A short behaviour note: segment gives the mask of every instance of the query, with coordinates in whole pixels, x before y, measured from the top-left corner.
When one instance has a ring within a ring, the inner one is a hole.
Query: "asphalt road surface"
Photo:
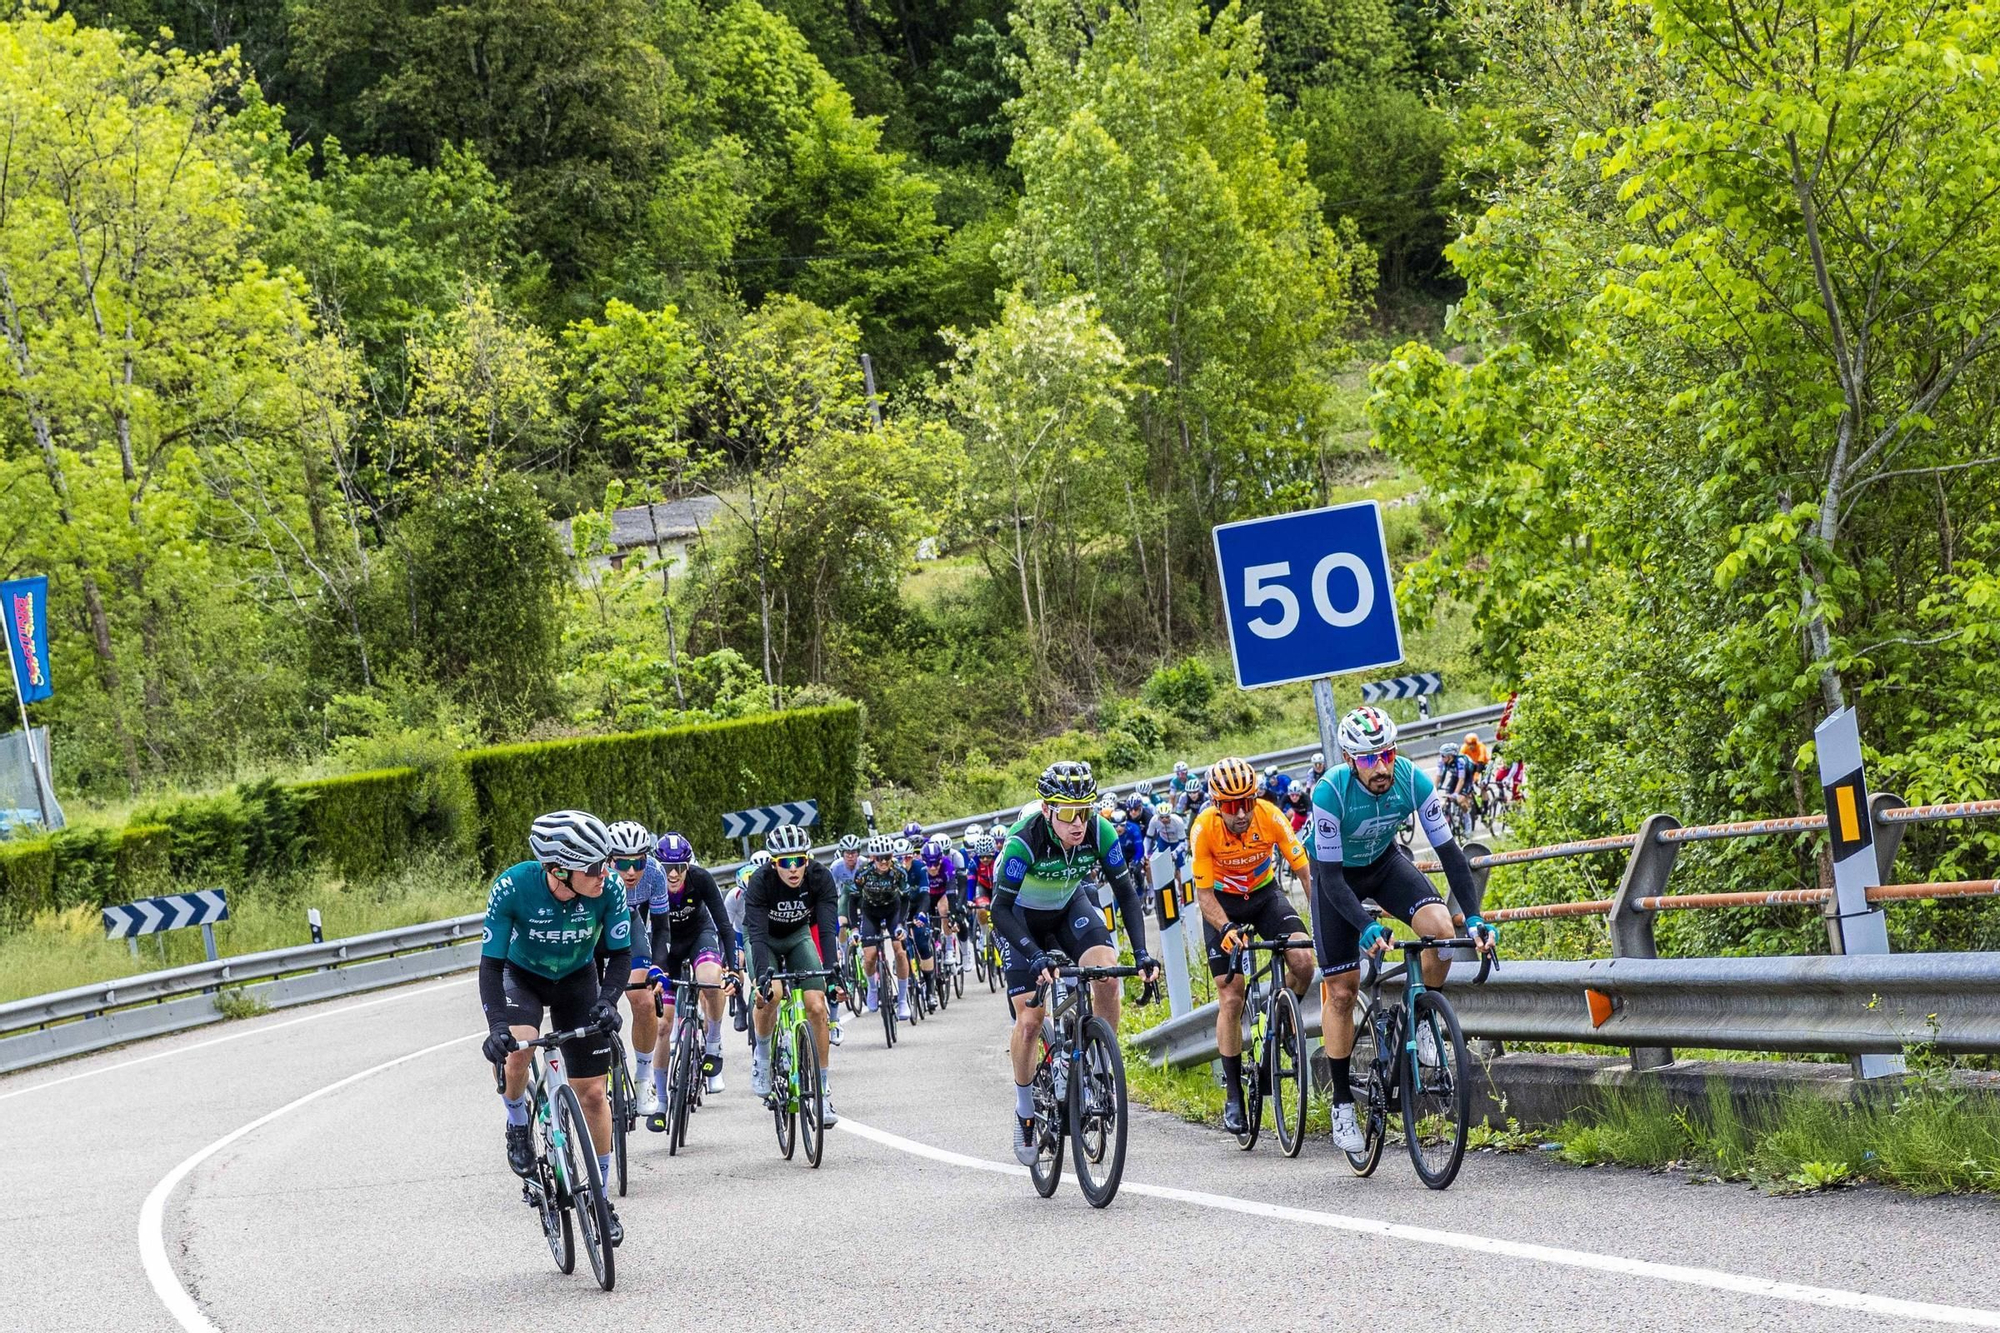
[[[1356,1179],[1324,1138],[1288,1161],[1267,1140],[1248,1154],[1215,1132],[1145,1111],[1133,1119],[1123,1191],[1107,1211],[1090,1209],[1070,1181],[1044,1202],[1011,1159],[1005,1006],[982,988],[885,1051],[878,1025],[858,1021],[834,1056],[833,1093],[842,1117],[819,1171],[779,1157],[769,1115],[748,1096],[748,1053],[730,1033],[726,1091],[696,1115],[685,1155],[668,1158],[663,1136],[638,1133],[615,1292],[598,1292],[581,1257],[575,1276],[558,1275],[502,1152],[500,1108],[478,1054],[479,1012],[470,975],[207,1029],[0,1080],[0,1151],[12,1205],[0,1210],[1,1330],[487,1330],[590,1318],[597,1327],[771,1326],[834,1331],[916,1322],[986,1330],[1263,1328],[1280,1329],[1842,1329],[1953,1324],[2000,1327],[2000,1206],[1979,1199],[1916,1200],[1872,1187],[1789,1199],[1636,1171],[1571,1169],[1534,1156],[1473,1155],[1448,1193],[1428,1192],[1393,1152],[1371,1180]]]

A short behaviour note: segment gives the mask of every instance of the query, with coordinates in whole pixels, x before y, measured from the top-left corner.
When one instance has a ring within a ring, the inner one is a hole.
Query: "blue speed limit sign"
[[[1238,684],[1247,689],[1400,664],[1403,652],[1379,504],[1366,501],[1216,526],[1213,533]]]

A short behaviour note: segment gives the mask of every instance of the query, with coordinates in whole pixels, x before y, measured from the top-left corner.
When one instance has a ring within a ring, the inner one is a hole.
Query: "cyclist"
[[[1483,774],[1491,758],[1491,752],[1476,732],[1468,732],[1460,748],[1460,753],[1471,762],[1475,778]]]
[[[1168,805],[1159,809],[1145,829],[1146,843],[1149,852],[1166,851],[1172,856],[1178,872],[1185,874],[1188,868],[1189,821]]]
[[[841,837],[836,845],[837,855],[829,867],[837,888],[844,892],[855,877],[858,870],[862,849],[862,841],[857,835],[849,834]]]
[[[653,846],[652,836],[642,823],[626,820],[608,825],[613,864],[630,911],[632,950],[629,983],[638,984],[648,981],[653,971],[654,953],[651,944],[654,914],[666,911],[667,881],[649,855]],[[638,1113],[650,1116],[661,1110],[660,1094],[655,1090],[654,1055],[662,1035],[661,1024],[648,995],[644,1002],[630,1001],[632,1027],[631,1042],[634,1058],[634,1083],[639,1091]]]
[[[961,899],[960,889],[963,879],[963,866],[947,835],[937,834],[924,844],[922,855],[926,876],[926,912],[934,927],[935,950],[948,970],[959,963],[959,938],[957,924]]]
[[[895,853],[905,879],[905,916],[909,938],[909,952],[917,971],[928,973],[934,971],[935,963],[934,941],[927,909],[929,901],[929,874],[918,849],[907,837],[899,837],[895,843]],[[926,1001],[921,994],[916,1002],[925,1003],[927,1013],[935,1011],[935,1003]]]
[[[785,983],[774,979],[774,972],[812,972],[824,967],[812,930],[831,943],[836,937],[836,893],[829,870],[812,860],[807,830],[794,824],[775,828],[765,839],[772,861],[753,875],[744,896],[744,927],[758,984],[752,1019],[755,1045],[751,1090],[761,1099],[771,1095],[770,1070],[771,1040]],[[818,1050],[825,1124],[838,1123],[831,1100],[827,995],[841,993],[838,975],[831,980],[818,976],[795,982],[805,992],[804,1005]]]
[[[1451,892],[1464,910],[1467,932],[1490,943],[1498,934],[1479,916],[1480,898],[1467,859],[1454,838],[1433,783],[1396,751],[1396,725],[1379,708],[1361,707],[1343,717],[1337,735],[1348,762],[1321,780],[1313,790],[1313,932],[1322,978],[1322,1014],[1336,1016],[1351,1015],[1359,981],[1360,953],[1385,953],[1391,933],[1364,908],[1361,897],[1371,898],[1385,911],[1409,923],[1422,936],[1445,938],[1453,934],[1452,916],[1433,885],[1396,843],[1397,829],[1414,813],[1436,853]],[[1351,1021],[1328,1021],[1323,1040],[1331,1068],[1332,1138],[1343,1151],[1358,1152],[1366,1145],[1354,1114],[1349,1065],[1355,1033]],[[1426,952],[1421,965],[1425,985],[1441,986],[1450,965],[1438,952]],[[1420,1048],[1418,1058],[1435,1064],[1440,1053]]]
[[[1302,783],[1308,790],[1320,780],[1329,771],[1325,753],[1317,751],[1311,755],[1309,774]]]
[[[967,905],[973,929],[969,933],[975,937],[972,943],[982,949],[990,923],[990,908],[996,865],[997,844],[989,832],[981,830],[973,841],[968,866],[966,892],[968,896]]]
[[[1187,817],[1190,794],[1196,780],[1190,773],[1189,765],[1184,761],[1177,761],[1174,767],[1173,775],[1168,784],[1168,806],[1175,812]]]
[[[730,923],[728,909],[711,873],[694,863],[694,851],[688,838],[670,831],[659,838],[653,852],[667,886],[663,901],[652,918],[652,943],[665,983],[678,979],[690,965],[697,983],[720,985],[725,970],[734,975],[741,968],[732,925],[728,944],[723,941],[723,927]],[[705,1019],[703,1068],[707,1093],[722,1093],[722,1024],[726,1005],[722,990],[705,990],[697,993]],[[671,1040],[673,989],[667,989],[669,1024],[661,1031],[661,1058],[653,1067],[658,1096],[664,1106],[668,1073],[665,1062]],[[664,1118],[650,1128],[665,1130]]]
[[[1216,1032],[1227,1096],[1222,1126],[1233,1135],[1247,1128],[1241,1085],[1243,1009],[1246,997],[1246,979],[1234,970],[1234,954],[1246,932],[1264,940],[1285,940],[1296,946],[1285,951],[1286,984],[1301,998],[1313,977],[1312,939],[1277,881],[1278,860],[1285,860],[1303,884],[1309,877],[1308,855],[1286,820],[1269,802],[1258,799],[1257,771],[1241,757],[1219,759],[1208,774],[1214,805],[1196,820],[1191,835],[1194,891],[1201,915],[1209,969],[1216,982],[1217,1008]]]
[[[609,876],[612,837],[603,822],[585,811],[561,810],[538,817],[531,825],[528,841],[533,858],[502,871],[491,884],[483,927],[478,989],[490,1032],[481,1049],[488,1062],[502,1064],[506,1154],[511,1169],[525,1177],[534,1167],[526,1094],[532,1056],[519,1043],[537,1038],[545,1008],[556,1030],[592,1027],[596,1035],[563,1044],[562,1056],[590,1132],[593,1147],[611,1144],[612,1126],[605,1081],[611,1058],[610,1036],[620,1025],[617,1004],[630,970],[631,922],[622,886]],[[610,952],[602,978],[593,957],[600,938]],[[612,1210],[610,1239],[615,1246],[623,1240],[622,1225]],[[600,1168],[609,1177],[609,1152],[599,1152]]]
[[[1114,966],[1117,955],[1103,917],[1083,884],[1100,867],[1111,883],[1136,962],[1148,982],[1158,976],[1159,966],[1148,954],[1137,887],[1108,822],[1096,813],[1097,788],[1088,763],[1062,760],[1047,767],[1038,780],[1040,811],[1016,825],[1000,852],[991,917],[1001,940],[1005,980],[1015,1016],[1010,1046],[1015,1086],[1016,1128],[1012,1136],[1016,1159],[1031,1166],[1038,1156],[1032,1128],[1032,1087],[1043,1018],[1036,988],[1056,980],[1046,949],[1057,949],[1082,966]],[[1118,980],[1093,982],[1095,1010],[1117,1031],[1121,994]]]
[[[864,968],[870,980],[866,1004],[867,1012],[876,1012],[882,1000],[875,977],[878,949],[888,940],[894,951],[897,992],[894,999],[899,1019],[909,1021],[908,996],[910,965],[906,944],[907,874],[897,865],[895,846],[900,840],[880,833],[869,838],[867,863],[857,872],[851,890],[853,917],[861,934]]]

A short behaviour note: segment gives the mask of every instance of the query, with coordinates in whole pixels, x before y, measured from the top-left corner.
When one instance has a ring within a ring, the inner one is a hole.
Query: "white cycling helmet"
[[[838,840],[837,848],[840,852],[859,851],[863,845],[859,836],[849,833]]]
[[[750,861],[753,866],[760,868],[771,861],[771,851],[764,849],[760,849],[752,853]]]
[[[580,810],[561,810],[542,815],[533,821],[528,840],[531,851],[538,862],[571,870],[579,870],[601,865],[612,855],[610,833],[603,822],[593,815]]]
[[[893,843],[893,853],[898,856],[905,856],[912,853],[912,845],[906,837],[896,837]]]
[[[1355,708],[1343,718],[1338,728],[1338,739],[1341,749],[1350,756],[1380,753],[1395,747],[1397,733],[1395,724],[1382,709],[1370,706]]]
[[[872,858],[889,857],[895,854],[898,839],[886,834],[877,834],[870,837],[867,844],[867,854]]]
[[[766,849],[772,856],[797,854],[810,851],[810,837],[802,826],[788,824],[774,828],[766,838]]]
[[[654,840],[649,831],[637,821],[623,820],[608,825],[608,832],[611,855],[622,857],[644,856],[653,850]]]

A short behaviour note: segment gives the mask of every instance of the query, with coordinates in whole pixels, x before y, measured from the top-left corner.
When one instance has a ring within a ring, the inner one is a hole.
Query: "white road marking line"
[[[391,995],[322,1009],[278,1023],[248,1027],[202,1041],[115,1063],[100,1066],[0,1093],[0,1101],[54,1087],[100,1074],[116,1071],[232,1041],[255,1036],[336,1015],[353,1012],[452,987],[469,984],[472,978],[460,978],[451,981],[400,990]]]
[[[1120,1191],[1237,1213],[1486,1254],[1703,1287],[1812,1305],[1947,1324],[2000,1328],[2000,1311],[1908,1300],[1874,1294],[1786,1282],[1733,1273],[1502,1239],[1286,1206],[1218,1194],[1125,1181]],[[990,1161],[942,1149],[859,1123],[844,1115],[835,1127],[890,1148],[951,1165],[1005,1175],[1026,1176],[1029,1172],[1018,1164]]]
[[[137,1235],[142,1265],[154,1290],[172,1318],[187,1333],[221,1333],[217,1327],[204,1313],[179,1279],[167,1254],[164,1235],[164,1209],[167,1199],[182,1180],[211,1156],[253,1131],[305,1105],[373,1075],[461,1043],[482,1038],[481,1032],[457,1037],[375,1065],[306,1094],[231,1131],[186,1158],[159,1181],[145,1199],[140,1212]]]

